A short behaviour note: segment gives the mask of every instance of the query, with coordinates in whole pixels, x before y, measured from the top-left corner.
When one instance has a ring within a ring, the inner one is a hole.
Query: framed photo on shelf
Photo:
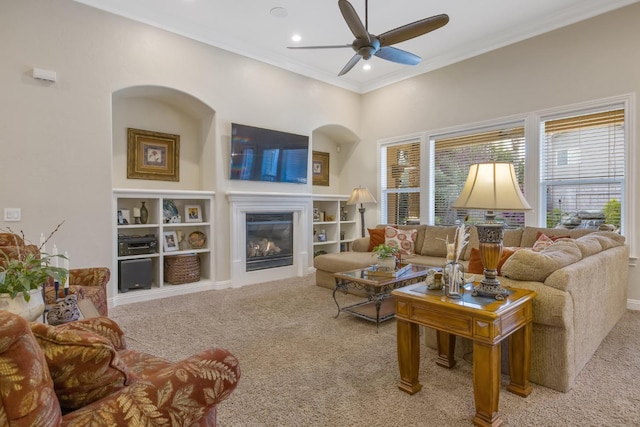
[[[329,186],[329,153],[322,152],[316,151],[312,151],[312,184],[320,186]]]
[[[128,128],[127,173],[127,179],[139,179],[173,181],[179,181],[179,154],[180,136],[176,135],[132,128]]]
[[[197,205],[185,205],[185,222],[202,222],[202,213],[201,206]]]
[[[165,252],[177,251],[179,248],[178,243],[179,243],[176,231],[165,231],[163,238],[163,247]]]
[[[120,225],[126,225],[131,224],[130,215],[130,211],[125,209],[118,209],[117,214],[117,224]]]

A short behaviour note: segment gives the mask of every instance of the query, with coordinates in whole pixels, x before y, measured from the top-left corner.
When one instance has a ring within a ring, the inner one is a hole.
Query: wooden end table
[[[428,290],[424,284],[416,284],[392,291],[396,304],[398,360],[401,380],[398,388],[412,395],[422,389],[418,376],[420,358],[419,325],[427,326],[437,330],[438,355],[437,364],[450,369],[455,365],[454,353],[456,335],[473,339],[473,379],[476,414],[473,419],[474,425],[498,427],[503,423],[498,411],[500,384],[500,342],[508,336],[509,348],[510,383],[506,389],[525,398],[532,390],[529,381],[532,317],[533,319],[532,302],[536,295],[534,291],[510,288],[508,295],[503,302],[487,297],[473,297],[468,284],[462,299],[452,299],[443,295],[442,291]]]
[[[338,309],[337,318],[342,311],[376,323],[376,330],[380,323],[394,317],[395,312],[393,304],[383,304],[387,302],[392,290],[418,282],[423,281],[430,268],[437,268],[408,264],[408,271],[397,277],[385,277],[370,275],[368,268],[347,271],[334,274],[336,285],[333,291],[333,298]],[[341,308],[336,298],[336,291],[341,290],[346,294],[349,288],[361,290],[365,292],[368,300]]]

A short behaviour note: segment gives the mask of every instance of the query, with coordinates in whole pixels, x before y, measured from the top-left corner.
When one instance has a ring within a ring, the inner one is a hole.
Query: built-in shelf
[[[141,301],[214,288],[215,280],[213,248],[214,235],[213,231],[214,193],[204,191],[115,189],[113,193],[114,224],[113,243],[114,250],[110,298],[112,305]],[[194,254],[198,256],[200,265],[200,281],[176,285],[165,282],[165,261],[170,257]],[[149,237],[156,241],[155,247],[145,247],[146,243],[142,243],[138,246],[132,245],[125,251],[119,246],[127,237],[131,238],[142,237],[147,241]],[[141,208],[143,202],[150,215],[146,224],[135,223],[134,212]],[[201,247],[194,247],[189,242],[189,236],[193,233],[204,234],[206,243]],[[187,222],[186,206],[197,207],[200,212],[199,219],[188,220],[197,222]],[[175,208],[172,212],[177,214],[173,220],[178,222],[164,222],[164,204]],[[132,288],[120,285],[131,282],[132,273],[142,284],[143,288]],[[119,211],[128,213],[127,224],[118,224]],[[177,237],[175,249],[169,245],[165,245],[165,238]],[[150,282],[150,289],[146,289]]]

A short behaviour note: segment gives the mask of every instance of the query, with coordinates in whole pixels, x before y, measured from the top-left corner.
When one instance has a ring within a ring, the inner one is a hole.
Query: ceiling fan
[[[340,77],[348,72],[362,59],[367,60],[374,56],[393,62],[408,65],[415,65],[421,62],[421,58],[415,54],[390,46],[398,43],[414,38],[435,30],[445,25],[450,21],[448,15],[442,14],[423,19],[391,30],[377,36],[368,32],[368,0],[365,0],[365,24],[363,24],[350,2],[346,0],[339,0],[338,5],[345,21],[356,38],[351,44],[320,46],[297,46],[287,47],[291,49],[323,49],[351,47],[356,53],[348,62],[339,73]]]

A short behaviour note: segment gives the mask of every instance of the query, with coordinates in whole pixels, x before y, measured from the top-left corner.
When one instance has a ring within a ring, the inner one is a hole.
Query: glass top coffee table
[[[393,318],[395,314],[395,307],[390,294],[392,290],[416,283],[424,280],[430,269],[441,270],[441,268],[408,264],[396,272],[384,273],[367,268],[353,270],[344,272],[334,273],[336,285],[333,292],[333,298],[338,308],[337,318],[342,311],[375,323],[377,331],[380,322]],[[350,288],[364,291],[367,300],[346,306],[341,308],[336,297],[336,293],[339,289],[346,294]]]

